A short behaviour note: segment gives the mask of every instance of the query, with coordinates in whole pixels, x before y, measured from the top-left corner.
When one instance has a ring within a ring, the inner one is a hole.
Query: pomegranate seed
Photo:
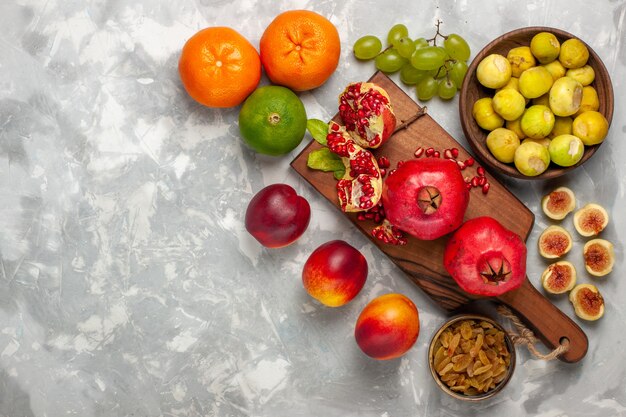
[[[445,149],[443,154],[445,159],[452,159],[452,151],[449,149]]]
[[[433,156],[434,152],[435,152],[434,148],[430,147],[427,150],[426,148],[425,155],[427,157],[429,157]]]
[[[469,177],[464,177],[464,179],[465,183],[469,183],[471,182],[471,178]]]
[[[475,161],[471,156],[470,158],[468,158],[465,162],[466,166],[470,166],[470,167],[474,165]]]
[[[396,170],[397,169],[393,169],[388,172],[388,176],[390,176],[394,174]]]
[[[466,164],[462,161],[458,161],[457,159],[457,164],[461,170],[462,170],[466,168]]]
[[[471,186],[474,187],[478,187],[478,183],[479,179],[478,177],[473,177],[471,181]]]
[[[390,166],[390,162],[388,158],[384,156],[380,156],[377,161],[380,168],[387,168]]]
[[[382,168],[381,170],[380,168],[380,173],[381,177],[384,177],[385,176],[387,172],[386,169]]]
[[[339,125],[335,123],[332,123],[331,128],[332,130],[336,132],[337,131],[339,130]]]
[[[380,214],[376,213],[374,217],[374,221],[377,223],[380,223],[382,220],[382,216],[381,218]]]
[[[471,190],[472,186],[471,183],[467,183],[466,186],[467,190]]]
[[[482,176],[483,177],[479,177],[478,185],[481,186],[485,185],[487,182],[487,181],[486,177]]]
[[[435,151],[432,156],[435,158],[440,158],[440,153],[439,151]]]
[[[415,158],[417,158],[421,157],[424,152],[424,149],[422,147],[418,147],[415,152],[414,154]]]
[[[451,150],[452,156],[453,158],[457,158],[459,155],[459,150],[456,148],[452,148]]]
[[[482,188],[482,192],[483,194],[487,194],[489,190],[490,186],[490,185],[491,184],[488,183],[484,184]]]
[[[400,168],[404,163],[404,161],[398,161],[397,164],[397,168]]]
[[[483,177],[485,176],[485,169],[481,166],[480,165],[477,169],[477,172],[478,176]]]
[[[362,221],[364,221],[366,218],[364,214],[363,213],[359,213],[357,216],[357,220]]]

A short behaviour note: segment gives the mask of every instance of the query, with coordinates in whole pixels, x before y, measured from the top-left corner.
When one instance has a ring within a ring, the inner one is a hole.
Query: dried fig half
[[[609,221],[609,216],[606,210],[601,205],[590,203],[575,212],[574,217],[574,225],[579,234],[585,237],[596,236],[605,229]]]
[[[567,261],[559,261],[548,266],[543,273],[541,279],[543,288],[549,293],[554,294],[561,294],[569,291],[576,285],[576,270],[573,264]]]
[[[614,264],[614,257],[615,259],[613,244],[607,240],[601,239],[592,239],[585,244],[583,250],[584,261],[586,270],[592,275],[597,276],[604,276],[611,272]]]
[[[573,191],[566,187],[559,187],[554,190],[542,198],[542,202],[541,203],[543,212],[550,218],[554,220],[562,220],[571,212],[575,209],[576,205],[575,195]]]
[[[577,316],[582,319],[592,321],[597,320],[603,316],[604,312],[604,300],[598,289],[594,285],[588,284],[579,284],[573,288],[569,295],[569,299],[573,306]]]
[[[562,227],[553,225],[545,229],[540,236],[538,241],[539,251],[544,258],[551,259],[559,258],[569,252],[572,246],[572,238],[568,231]]]

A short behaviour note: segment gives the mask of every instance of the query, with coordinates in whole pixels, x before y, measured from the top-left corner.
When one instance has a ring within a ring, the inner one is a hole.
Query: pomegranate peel
[[[526,258],[527,250],[524,242],[518,235],[502,226],[498,221],[490,217],[484,216],[471,219],[464,223],[460,228],[456,230],[447,243],[444,252],[444,266],[460,287],[468,293],[485,296],[496,296],[520,287],[526,275]]]

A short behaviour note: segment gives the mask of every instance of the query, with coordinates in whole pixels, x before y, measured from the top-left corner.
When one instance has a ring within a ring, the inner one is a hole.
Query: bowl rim
[[[607,120],[610,128],[614,111],[614,93],[609,72],[598,54],[582,39],[562,29],[544,26],[530,26],[512,30],[497,37],[482,48],[476,55],[470,64],[465,78],[461,87],[459,99],[459,111],[463,132],[469,145],[482,162],[495,171],[514,178],[530,180],[541,180],[555,178],[567,174],[591,158],[602,144],[587,146],[581,160],[576,164],[569,167],[563,167],[557,166],[552,162],[546,171],[536,176],[527,176],[522,174],[511,164],[505,164],[495,159],[484,144],[478,144],[479,140],[472,136],[469,123],[476,123],[471,115],[471,106],[468,102],[467,93],[469,86],[472,82],[479,83],[476,79],[476,69],[481,59],[488,55],[500,43],[518,35],[532,35],[545,31],[553,33],[563,42],[563,38],[567,39],[574,38],[580,40],[587,48],[594,64],[593,66],[597,73],[601,73],[605,80],[602,84],[607,86],[607,93],[601,103],[601,108],[604,102],[604,110],[603,114]],[[470,117],[464,118],[464,113],[468,113]],[[478,86],[479,90],[484,87]]]
[[[477,402],[491,398],[501,391],[509,382],[514,372],[516,365],[516,355],[515,346],[508,333],[501,324],[492,318],[481,314],[471,314],[458,314],[446,320],[432,337],[429,345],[428,354],[428,363],[431,374],[437,385],[442,391],[454,398],[462,401]],[[464,395],[451,390],[440,379],[434,368],[434,347],[437,340],[443,332],[445,330],[454,323],[466,320],[482,320],[490,323],[500,330],[504,332],[505,338],[505,342],[510,353],[510,363],[507,369],[507,376],[492,390],[482,394],[473,396]]]

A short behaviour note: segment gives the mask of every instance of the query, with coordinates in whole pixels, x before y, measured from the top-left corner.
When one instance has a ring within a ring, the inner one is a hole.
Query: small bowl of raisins
[[[495,321],[485,316],[469,314],[454,316],[442,325],[432,338],[428,354],[430,371],[435,381],[442,391],[455,398],[466,401],[480,401],[490,398],[502,390],[511,378],[515,365],[515,351],[513,343],[505,330]]]

